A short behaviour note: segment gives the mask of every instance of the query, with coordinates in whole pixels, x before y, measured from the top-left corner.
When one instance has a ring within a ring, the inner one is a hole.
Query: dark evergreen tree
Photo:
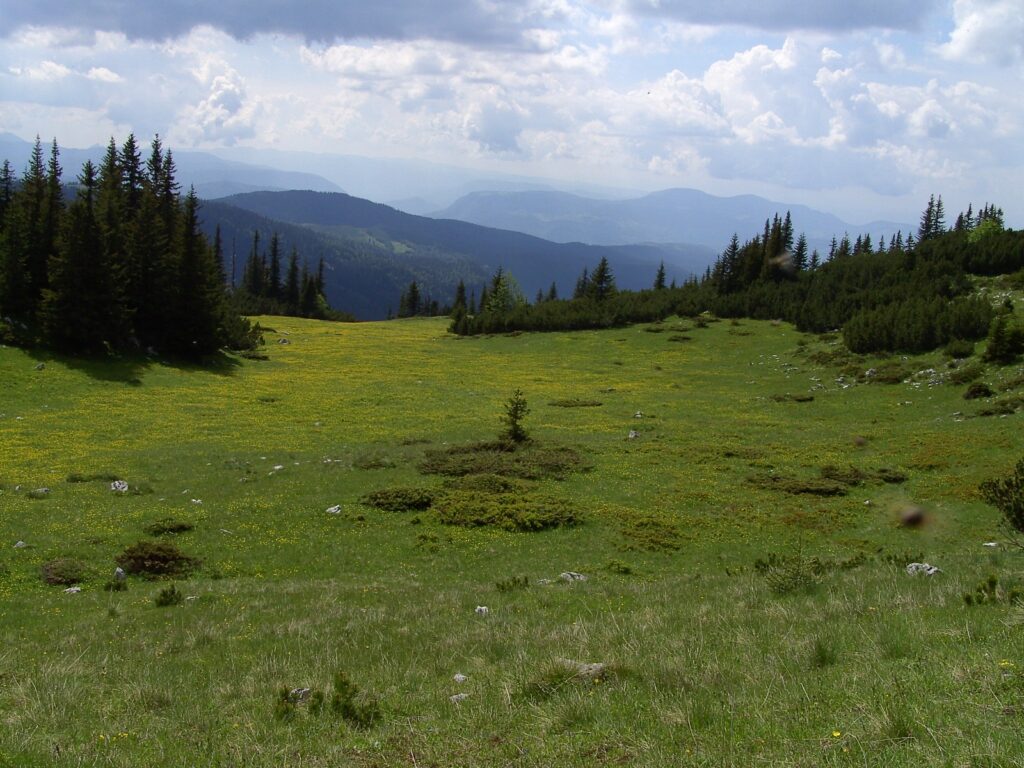
[[[284,290],[284,297],[287,314],[298,314],[301,301],[301,292],[300,273],[298,263],[298,251],[293,247],[289,258],[289,262],[286,280]]]
[[[602,257],[598,265],[591,276],[587,291],[588,296],[598,301],[604,301],[616,292],[616,287],[614,277],[608,261],[606,257]]]
[[[808,267],[808,246],[805,234],[801,233],[797,241],[796,246],[793,252],[792,260],[792,264],[795,271],[800,272],[805,271]]]
[[[460,279],[456,289],[455,298],[452,307],[453,314],[460,312],[466,315],[467,309],[467,305],[466,288],[464,282]]]
[[[654,290],[662,290],[666,288],[666,274],[664,261],[661,261],[657,272],[653,286]]]
[[[282,297],[281,266],[280,243],[278,232],[272,233],[269,248],[269,266],[267,278],[267,283],[265,287],[265,295],[273,301],[279,301]]]

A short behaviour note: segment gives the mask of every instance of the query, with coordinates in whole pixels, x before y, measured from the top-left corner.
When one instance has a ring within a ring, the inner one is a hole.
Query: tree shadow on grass
[[[155,358],[142,355],[71,355],[51,350],[32,348],[24,351],[33,359],[41,363],[57,362],[98,381],[117,382],[133,386],[141,386],[143,373],[155,366],[165,366],[192,372],[203,372],[226,376],[233,375],[241,365],[241,360],[223,352],[196,360],[169,358]]]

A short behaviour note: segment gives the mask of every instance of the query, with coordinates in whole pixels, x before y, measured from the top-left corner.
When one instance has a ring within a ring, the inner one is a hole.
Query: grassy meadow
[[[1019,365],[978,372],[996,395],[969,401],[948,357],[852,359],[836,338],[801,335],[784,323],[676,320],[607,331],[455,339],[441,319],[346,325],[268,316],[266,360],[233,359],[212,370],[149,361],[85,362],[0,347],[0,766],[1024,766],[1024,609],[1007,597],[1024,579],[1024,556],[998,532],[999,514],[980,500],[978,483],[1007,473],[1024,453],[1024,434],[1012,406],[1024,387]],[[512,470],[513,455],[489,453],[487,474],[462,478],[422,472],[498,435],[504,402],[517,387],[526,395],[531,445]],[[161,608],[155,598],[173,582],[129,575],[125,591],[108,591],[118,555],[137,541],[172,542],[200,564],[174,581],[181,602]],[[523,532],[510,525],[452,525],[476,503],[496,509],[569,510],[577,524]],[[420,488],[444,501],[429,509],[398,512],[369,505],[367,493]],[[78,561],[80,593],[43,582],[40,569],[60,558]],[[936,577],[906,575],[911,560],[941,567]],[[154,536],[146,528],[163,520],[191,529]],[[910,504],[922,509],[922,526],[899,525]],[[545,470],[548,450],[562,449],[562,469]],[[964,602],[994,575],[981,606]]]

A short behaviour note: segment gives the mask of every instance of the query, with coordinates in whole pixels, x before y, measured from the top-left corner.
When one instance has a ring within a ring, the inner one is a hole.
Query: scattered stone
[[[558,663],[564,666],[575,674],[577,678],[588,682],[593,681],[603,676],[606,670],[607,665],[604,663],[584,663],[562,658],[563,659],[557,659]]]
[[[78,586],[73,586],[65,589],[64,592],[67,594],[77,594],[81,592],[82,588]]]
[[[326,513],[334,515],[340,514],[342,509],[341,504],[337,505],[334,505],[326,509]]]
[[[542,586],[551,584],[551,579],[544,578],[542,578],[537,581],[538,585]]]
[[[311,689],[307,687],[301,687],[290,690],[288,697],[292,703],[299,704],[304,703],[309,697],[311,693]]]
[[[129,486],[127,482],[122,480],[114,480],[110,485],[110,490],[121,493],[125,493],[129,491]]]
[[[475,609],[475,613],[480,616],[485,617],[489,614],[489,607],[485,606],[477,606]]]
[[[632,440],[638,438],[639,436],[639,432],[635,430],[630,430],[629,434],[628,435],[628,439]]]
[[[872,504],[871,500],[865,500],[864,502],[864,506],[871,506]]]
[[[279,344],[284,345],[290,344],[290,340],[284,338],[280,338],[278,342]]]
[[[871,378],[877,376],[877,368],[869,368],[864,374],[865,378]]]
[[[466,682],[468,678],[467,676],[461,673],[456,673],[453,677],[453,679],[456,683],[461,684]]]
[[[194,601],[199,599],[199,596],[195,595],[185,596],[185,600],[188,602]]]
[[[36,489],[31,492],[33,494],[42,496],[47,495],[52,491],[47,487],[42,487]]]
[[[470,696],[468,695],[470,694],[463,692],[450,696],[449,699],[453,704],[459,704]]]
[[[586,581],[588,577],[581,573],[568,571],[569,572],[564,572],[559,575],[560,579],[567,582]]]
[[[115,580],[121,582],[125,581],[127,579],[127,575],[125,571],[119,566],[115,568],[114,575]]]
[[[191,503],[195,505],[202,505],[203,503],[201,499],[197,499],[193,498],[192,500],[191,498]]]
[[[279,471],[284,469],[284,465],[275,465],[273,468],[274,471]]]
[[[998,547],[998,542],[985,542],[982,546],[989,548],[994,548]]]
[[[929,576],[933,576],[942,572],[938,567],[925,563],[914,562],[907,565],[906,568],[907,575],[918,575],[923,574]]]
[[[640,419],[644,418],[644,414],[640,411],[638,410],[634,415],[635,420],[636,419]]]
[[[27,545],[25,541],[19,540],[14,544],[14,548],[23,548],[27,547]]]
[[[45,369],[45,363],[41,362],[35,366],[35,370],[37,371],[41,371]]]

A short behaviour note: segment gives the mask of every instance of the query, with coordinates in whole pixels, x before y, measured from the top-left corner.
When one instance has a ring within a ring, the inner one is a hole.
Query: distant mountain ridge
[[[634,289],[651,286],[659,263],[664,261],[670,279],[682,280],[694,273],[702,273],[716,255],[709,248],[653,245],[593,246],[580,243],[554,243],[529,235],[452,220],[440,220],[407,214],[385,205],[339,193],[288,191],[246,193],[207,203],[201,212],[208,232],[221,222],[223,237],[228,237],[227,225],[237,248],[247,254],[253,228],[260,228],[265,238],[278,223],[287,249],[290,240],[313,265],[323,254],[327,268],[327,297],[339,307],[364,319],[383,318],[389,308],[396,310],[399,292],[414,278],[442,303],[451,299],[459,278],[477,289],[498,266],[512,272],[529,298],[555,281],[560,295],[570,294],[583,268],[591,269],[607,256],[620,287]]]
[[[855,226],[833,215],[802,205],[783,204],[753,195],[718,197],[693,189],[676,188],[661,191],[634,198],[615,200],[598,199],[554,191],[474,192],[463,197],[450,206],[430,215],[523,232],[557,242],[576,241],[602,245],[642,242],[669,243],[691,243],[722,251],[734,232],[742,241],[760,233],[767,218],[790,211],[796,232],[805,232],[812,247],[825,248],[833,236],[841,238],[844,233],[868,233],[875,239],[882,235],[891,236],[901,229],[905,237],[915,226],[910,224],[878,221]]]

